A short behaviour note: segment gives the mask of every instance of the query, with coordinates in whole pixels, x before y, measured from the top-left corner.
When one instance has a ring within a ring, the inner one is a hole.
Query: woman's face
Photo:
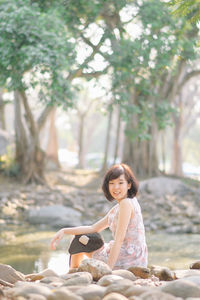
[[[124,175],[124,173],[117,178],[109,181],[109,191],[112,197],[119,202],[125,198],[127,198],[127,194],[129,189],[130,189],[131,185],[131,183],[128,183]]]

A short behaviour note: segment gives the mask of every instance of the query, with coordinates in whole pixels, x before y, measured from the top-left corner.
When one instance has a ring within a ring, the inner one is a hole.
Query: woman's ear
[[[130,183],[128,183],[128,191],[130,189],[132,184]]]

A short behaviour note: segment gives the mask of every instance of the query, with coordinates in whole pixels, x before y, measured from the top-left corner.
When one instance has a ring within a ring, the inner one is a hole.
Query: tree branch
[[[54,106],[46,106],[39,117],[37,122],[38,126],[38,130],[40,131],[43,127],[51,111],[53,110]]]
[[[102,75],[105,74],[106,74],[106,73],[109,68],[109,66],[107,66],[104,70],[100,71],[97,71],[89,73],[83,72],[82,69],[80,73],[79,71],[79,76],[77,77],[90,78],[97,78]]]
[[[80,36],[86,44],[90,46],[93,50],[93,51],[90,56],[87,57],[84,61],[79,67],[78,69],[68,75],[67,79],[71,81],[72,80],[77,77],[86,77],[88,76],[83,75],[83,69],[94,57],[97,52],[105,58],[102,52],[100,51],[99,50],[106,38],[106,34],[103,34],[103,35],[100,40],[98,44],[96,45],[95,45],[87,38],[82,34]]]
[[[200,70],[195,70],[191,71],[192,72],[186,74],[181,82],[178,87],[178,90],[182,89],[183,86],[193,77],[200,75]]]
[[[35,137],[37,134],[36,124],[34,120],[33,115],[29,106],[27,97],[25,93],[26,92],[22,90],[20,91],[19,92],[19,93],[22,99],[26,114],[27,120],[28,125],[29,123],[29,128],[31,135]]]
[[[104,33],[101,38],[98,44],[96,45],[95,45],[87,38],[82,34],[80,35],[84,42],[92,48],[93,50],[92,54],[87,58],[86,59],[82,65],[84,65],[92,59],[93,59],[94,56],[97,52],[105,58],[105,55],[100,51],[99,50],[106,38],[106,33]]]

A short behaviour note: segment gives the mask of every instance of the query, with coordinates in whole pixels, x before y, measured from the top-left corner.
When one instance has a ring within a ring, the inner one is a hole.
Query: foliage
[[[173,13],[177,16],[187,16],[191,23],[196,23],[200,21],[200,1],[198,0],[172,0],[171,2],[170,0],[170,5],[171,5],[173,9]]]
[[[79,0],[75,2],[73,0],[63,1],[57,6],[62,7],[62,16],[70,33],[76,41],[76,48],[78,52],[84,47],[89,49],[82,63],[80,63],[76,59],[76,66],[77,70],[82,71],[81,76],[85,75],[85,78],[95,78],[97,71],[91,67],[97,53],[108,67],[107,75],[111,83],[110,92],[115,103],[120,103],[122,116],[124,120],[128,123],[135,117],[139,122],[129,134],[133,138],[145,139],[150,137],[149,132],[154,118],[157,122],[158,128],[162,129],[170,124],[170,115],[174,110],[171,104],[171,99],[162,91],[163,83],[171,72],[171,79],[177,71],[179,60],[195,60],[197,56],[194,47],[196,43],[197,29],[187,24],[183,18],[177,19],[171,15],[171,11],[168,5],[162,1],[153,0],[135,1],[128,0],[114,1],[98,0],[90,2],[83,0]],[[128,31],[128,25],[133,25],[137,24],[140,30],[140,34]],[[129,21],[123,21],[123,15],[128,12],[129,17]],[[95,42],[93,41],[96,36]]]
[[[74,56],[73,49],[73,44],[69,41],[70,37],[66,32],[66,28],[57,10],[52,10],[47,13],[41,12],[37,2],[33,3],[29,0],[0,0],[0,54],[1,58],[0,65],[0,86],[6,86],[10,91],[17,90],[26,90],[30,85],[34,88],[39,87],[41,91],[40,95],[49,102],[54,101],[60,102],[67,101],[70,103],[71,93],[64,71],[66,72],[73,63]],[[25,79],[28,73],[30,77],[28,83]]]
[[[168,8],[163,2],[151,0],[142,2],[144,3],[137,7],[137,13],[136,17],[139,22],[142,29],[140,36],[134,39],[127,38],[127,34],[122,37],[118,46],[117,53],[111,57],[111,63],[114,69],[112,81],[112,86],[115,97],[120,104],[124,112],[122,111],[124,118],[128,120],[135,115],[139,119],[138,127],[132,130],[132,136],[146,139],[150,137],[148,132],[155,114],[159,130],[165,128],[170,122],[170,115],[174,110],[166,97],[162,93],[163,80],[167,75],[169,71],[173,72],[176,68],[177,63],[174,61],[174,57],[181,56],[185,59],[195,59],[194,44],[196,42],[187,39],[185,35],[186,30],[183,30],[184,26],[184,20],[180,20],[178,26],[176,19],[171,16]]]

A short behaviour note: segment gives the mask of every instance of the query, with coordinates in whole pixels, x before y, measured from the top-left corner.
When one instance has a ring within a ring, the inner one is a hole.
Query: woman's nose
[[[115,183],[114,188],[118,188],[119,186],[119,184],[117,183]]]

